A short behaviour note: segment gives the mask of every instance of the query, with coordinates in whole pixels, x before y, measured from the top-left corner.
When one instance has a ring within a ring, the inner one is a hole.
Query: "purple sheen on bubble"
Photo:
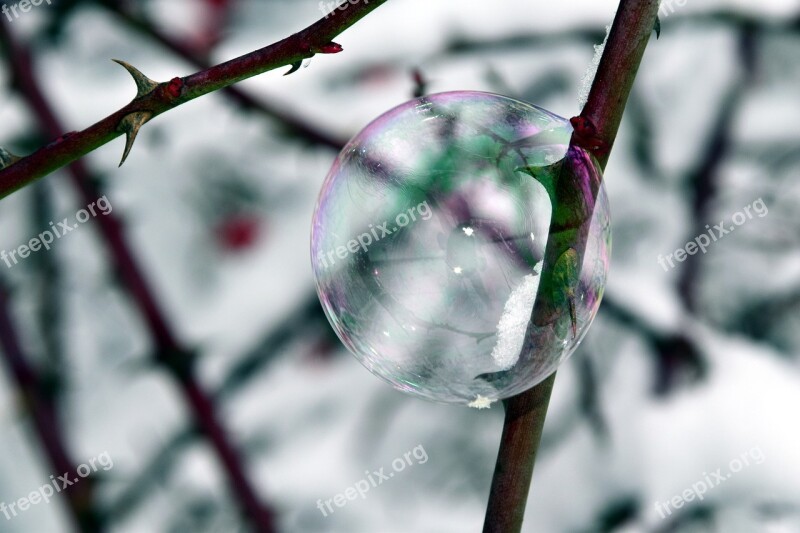
[[[572,129],[569,121],[533,105],[490,93],[464,91],[432,95],[407,102],[376,119],[350,141],[337,158],[322,187],[312,224],[311,257],[319,297],[328,319],[342,342],[364,366],[399,390],[434,401],[483,406],[522,392],[548,377],[578,347],[597,311],[607,277],[611,239],[608,203],[602,183],[602,174],[592,157],[577,148],[570,151],[569,161],[581,167],[581,178],[600,187],[585,229],[586,245],[574,290],[574,313],[566,312],[547,324],[533,325],[530,316],[536,301],[553,208],[544,183],[556,178],[566,156]]]

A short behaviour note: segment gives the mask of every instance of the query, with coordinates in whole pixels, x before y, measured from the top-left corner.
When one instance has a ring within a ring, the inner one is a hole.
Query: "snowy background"
[[[525,532],[800,532],[800,143],[800,0],[687,1],[668,16],[646,54],[606,176],[615,229],[612,268],[606,298],[587,340],[559,372],[526,516]],[[279,516],[280,532],[457,533],[480,531],[502,426],[502,408],[481,411],[425,403],[392,390],[362,367],[338,344],[316,302],[309,260],[309,228],[316,195],[337,150],[219,92],[159,117],[144,128],[126,165],[117,170],[123,140],[111,142],[86,158],[182,344],[197,351],[196,378],[215,399],[216,410],[262,498]],[[11,291],[10,311],[27,358],[51,382],[64,442],[76,464],[108,452],[115,466],[92,475],[96,509],[108,515],[111,532],[222,532],[246,530],[220,464],[202,432],[192,431],[192,416],[173,378],[153,361],[154,346],[142,317],[121,283],[95,224],[89,223],[9,270],[0,262],[0,282]],[[431,92],[458,89],[491,90],[524,99],[567,117],[577,114],[581,79],[616,10],[614,0],[526,1],[391,0],[338,38],[346,52],[317,58],[288,78],[284,68],[241,84],[241,89],[335,142],[345,140],[379,114],[412,97],[418,68]],[[139,31],[102,2],[52,1],[6,24],[31,53],[43,91],[68,129],[82,129],[125,104],[135,94],[130,78],[111,58],[127,60],[158,81],[198,71],[149,34]],[[136,4],[160,32],[218,62],[279,40],[321,17],[318,2],[161,0]],[[0,502],[13,502],[46,483],[53,472],[31,423],[30,411],[4,358],[0,370]],[[11,250],[84,206],[65,172],[58,172],[0,203],[0,250]],[[38,136],[36,120],[3,61],[0,65],[0,144],[20,154],[53,140]],[[667,272],[656,261],[723,220],[762,199],[768,211]],[[428,457],[325,518],[316,505],[348,487],[421,445]],[[0,532],[69,531],[67,500],[61,496],[7,519],[0,513]],[[659,513],[655,502],[667,502],[718,470],[729,472],[746,455],[750,464],[671,514]]]

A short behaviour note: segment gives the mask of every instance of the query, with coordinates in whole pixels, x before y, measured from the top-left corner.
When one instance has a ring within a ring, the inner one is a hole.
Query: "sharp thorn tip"
[[[137,98],[141,97],[153,91],[159,84],[142,73],[135,67],[124,61],[116,59],[112,59],[112,60],[126,69],[133,78],[137,88]]]

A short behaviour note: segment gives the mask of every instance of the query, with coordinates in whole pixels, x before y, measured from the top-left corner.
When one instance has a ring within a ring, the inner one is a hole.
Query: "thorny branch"
[[[339,150],[346,143],[346,139],[339,138],[334,134],[302,118],[295,115],[278,105],[258,96],[254,96],[235,85],[223,89],[224,94],[228,96],[236,103],[247,109],[256,111],[278,122],[291,133],[295,134],[310,143]],[[107,5],[124,23],[144,36],[157,42],[198,69],[207,69],[210,65],[202,52],[162,31],[140,11],[135,12],[130,8],[128,3],[117,0],[105,0]]]
[[[137,85],[137,96],[133,101],[116,112],[82,131],[59,136],[51,143],[26,157],[8,156],[0,160],[6,160],[5,167],[0,172],[0,198],[70,163],[122,135],[127,135],[122,161],[126,158],[141,127],[155,117],[199,97],[230,86],[246,79],[280,67],[292,65],[294,70],[303,60],[318,54],[341,53],[342,47],[331,40],[388,0],[358,0],[343,10],[337,10],[305,29],[276,43],[250,53],[182,78],[176,77],[167,82],[159,83],[151,80],[127,63],[118,62],[129,71]],[[14,56],[18,51],[8,39],[1,39],[8,53]]]

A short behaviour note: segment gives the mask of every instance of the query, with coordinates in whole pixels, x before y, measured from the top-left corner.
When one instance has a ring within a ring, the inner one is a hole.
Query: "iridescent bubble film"
[[[595,159],[578,149],[567,150],[572,130],[569,121],[532,105],[495,94],[476,92],[449,92],[412,100],[382,115],[351,140],[338,157],[324,183],[313,219],[311,253],[319,297],[329,320],[343,343],[369,370],[400,390],[431,400],[482,407],[528,389],[551,374],[578,347],[597,311],[607,276],[610,245],[609,210]],[[578,178],[577,191],[599,188],[596,204],[588,206],[582,226],[560,232],[583,243],[572,249],[553,239],[553,268],[542,274],[551,220],[554,215],[552,197],[567,165]],[[531,320],[537,299],[542,311]]]

